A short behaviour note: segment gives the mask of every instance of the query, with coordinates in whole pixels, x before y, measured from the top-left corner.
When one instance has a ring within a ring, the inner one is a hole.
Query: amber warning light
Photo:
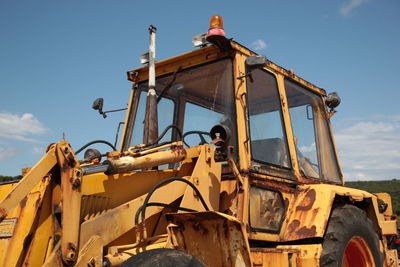
[[[225,37],[225,33],[223,27],[223,20],[221,16],[217,15],[213,15],[210,20],[210,27],[207,34],[208,37],[216,35],[223,36]]]

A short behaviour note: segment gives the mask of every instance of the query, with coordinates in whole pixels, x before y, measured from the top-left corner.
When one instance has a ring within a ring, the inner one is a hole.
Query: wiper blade
[[[165,93],[171,88],[175,81],[177,76],[177,73],[182,70],[182,67],[178,67],[176,71],[173,73],[171,81],[167,84],[158,96],[157,99],[157,103],[159,102],[164,94]]]

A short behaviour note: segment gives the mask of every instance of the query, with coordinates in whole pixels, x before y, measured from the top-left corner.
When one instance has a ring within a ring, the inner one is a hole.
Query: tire
[[[350,266],[365,267],[369,266],[374,267],[379,267],[383,266],[383,256],[380,251],[379,238],[373,227],[371,222],[364,211],[352,205],[344,205],[334,209],[329,220],[327,229],[324,237],[322,254],[320,260],[320,266],[329,267],[346,267]]]
[[[144,252],[133,256],[119,266],[121,267],[176,267],[207,267],[205,265],[193,256],[183,251],[174,249],[161,248],[157,249],[149,250]]]

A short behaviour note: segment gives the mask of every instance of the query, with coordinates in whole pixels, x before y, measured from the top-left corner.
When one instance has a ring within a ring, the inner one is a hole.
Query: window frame
[[[309,89],[305,86],[294,80],[288,77],[284,77],[283,82],[284,89],[286,96],[287,105],[287,109],[289,113],[290,123],[292,127],[292,132],[293,138],[295,135],[292,122],[292,118],[290,110],[289,99],[286,88],[286,83],[287,81],[298,87],[306,92],[310,94],[317,99],[321,108],[321,112],[320,112],[323,117],[323,122],[327,133],[326,137],[332,149],[331,158],[334,164],[337,171],[338,179],[337,181],[333,179],[326,176],[324,172],[323,161],[321,157],[322,153],[321,152],[320,145],[323,141],[324,137],[322,132],[318,131],[317,122],[315,118],[315,112],[313,107],[313,127],[317,158],[318,162],[319,170],[319,177],[318,178],[306,175],[300,168],[299,159],[296,151],[295,155],[300,173],[304,178],[320,182],[328,183],[333,184],[343,184],[343,175],[341,170],[337,152],[327,111],[325,103],[323,96]]]
[[[247,121],[248,138],[250,141],[250,170],[253,172],[266,175],[271,175],[280,178],[286,179],[292,181],[296,181],[297,179],[294,173],[292,159],[289,147],[289,142],[287,130],[285,122],[281,100],[281,95],[278,80],[279,82],[279,78],[277,74],[265,68],[258,69],[272,76],[275,82],[276,86],[275,91],[276,89],[276,94],[279,105],[279,113],[282,129],[283,136],[283,140],[286,146],[287,155],[288,163],[289,167],[277,165],[272,163],[265,162],[253,158],[253,151],[251,145],[251,129],[250,114],[249,105],[250,107],[249,92],[250,88],[249,83],[247,78],[246,81],[246,113]],[[249,73],[251,71],[246,65],[246,73]]]

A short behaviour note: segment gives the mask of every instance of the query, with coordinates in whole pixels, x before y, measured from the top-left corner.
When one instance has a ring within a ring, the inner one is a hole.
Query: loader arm
[[[61,236],[61,251],[62,259],[66,264],[70,264],[76,261],[77,257],[79,229],[80,225],[79,218],[81,202],[81,184],[82,172],[79,164],[69,144],[65,141],[60,141],[59,143],[51,145],[46,154],[0,202],[0,211],[1,229],[9,229],[1,237],[0,264],[9,266],[20,265],[28,262],[31,257],[31,253],[33,246],[38,238],[36,230],[43,225],[45,220],[49,219],[53,221],[52,230],[48,237],[54,245],[57,241],[57,236]],[[52,199],[52,207],[49,209],[42,209],[43,201],[46,193],[50,195]],[[57,227],[54,213],[60,211],[62,225]],[[53,190],[58,187],[61,190]],[[58,229],[62,232],[57,233]]]

